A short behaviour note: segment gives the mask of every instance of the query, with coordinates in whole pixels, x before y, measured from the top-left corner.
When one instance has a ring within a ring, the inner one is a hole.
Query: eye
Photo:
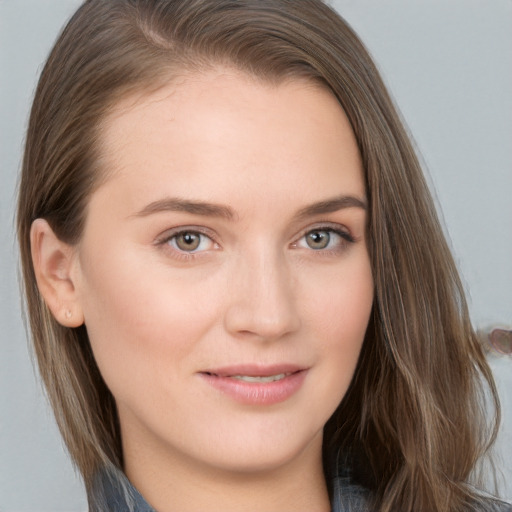
[[[186,253],[193,253],[205,251],[213,249],[216,245],[211,238],[201,232],[190,230],[176,232],[162,241],[178,251]]]
[[[315,250],[324,249],[329,245],[331,238],[331,232],[325,230],[321,231],[313,231],[306,234],[305,239],[306,243],[310,248]]]
[[[326,227],[320,227],[315,229],[310,230],[303,235],[294,246],[302,248],[311,249],[315,251],[333,251],[340,250],[348,243],[354,242],[354,238],[349,233],[338,228]]]

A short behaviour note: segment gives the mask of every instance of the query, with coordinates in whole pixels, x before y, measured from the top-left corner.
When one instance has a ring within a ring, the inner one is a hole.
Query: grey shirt
[[[89,512],[156,512],[135,488],[121,471],[115,468],[109,468],[99,472],[88,494],[89,506]],[[372,512],[370,505],[370,492],[365,488],[351,481],[350,476],[337,476],[332,483],[332,512]],[[505,503],[490,499],[483,505],[479,505],[471,508],[466,512],[512,512],[512,506]]]

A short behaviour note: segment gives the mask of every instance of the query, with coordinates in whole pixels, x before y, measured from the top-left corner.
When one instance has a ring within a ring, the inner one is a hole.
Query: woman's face
[[[306,452],[320,458],[323,426],[339,404],[353,376],[372,306],[373,284],[365,235],[366,201],[361,162],[354,136],[341,107],[329,91],[304,81],[290,81],[273,87],[235,71],[225,69],[184,78],[147,97],[129,98],[103,124],[101,161],[110,176],[91,197],[84,234],[76,252],[76,288],[95,358],[117,404],[127,466],[146,460],[238,471],[266,470],[298,461]]]

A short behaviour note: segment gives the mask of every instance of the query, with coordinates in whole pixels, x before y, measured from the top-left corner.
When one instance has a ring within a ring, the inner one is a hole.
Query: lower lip
[[[279,380],[265,383],[261,382],[248,382],[231,377],[224,377],[203,373],[199,375],[210,385],[240,403],[248,405],[270,405],[279,403],[285,401],[294,395],[301,387],[305,378],[307,371],[303,370],[287,376]]]

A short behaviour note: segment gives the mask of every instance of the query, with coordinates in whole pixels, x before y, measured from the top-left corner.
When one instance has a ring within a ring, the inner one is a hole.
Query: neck
[[[211,512],[239,512],[243,511],[282,512],[305,510],[312,512],[330,512],[328,493],[322,466],[321,447],[322,438],[320,434],[293,462],[288,462],[270,469],[249,470],[245,471],[215,468],[197,464],[192,460],[184,461],[163,454],[147,456],[146,450],[128,450],[125,454],[125,472],[132,483],[157,512],[197,512],[197,510],[207,510]]]

